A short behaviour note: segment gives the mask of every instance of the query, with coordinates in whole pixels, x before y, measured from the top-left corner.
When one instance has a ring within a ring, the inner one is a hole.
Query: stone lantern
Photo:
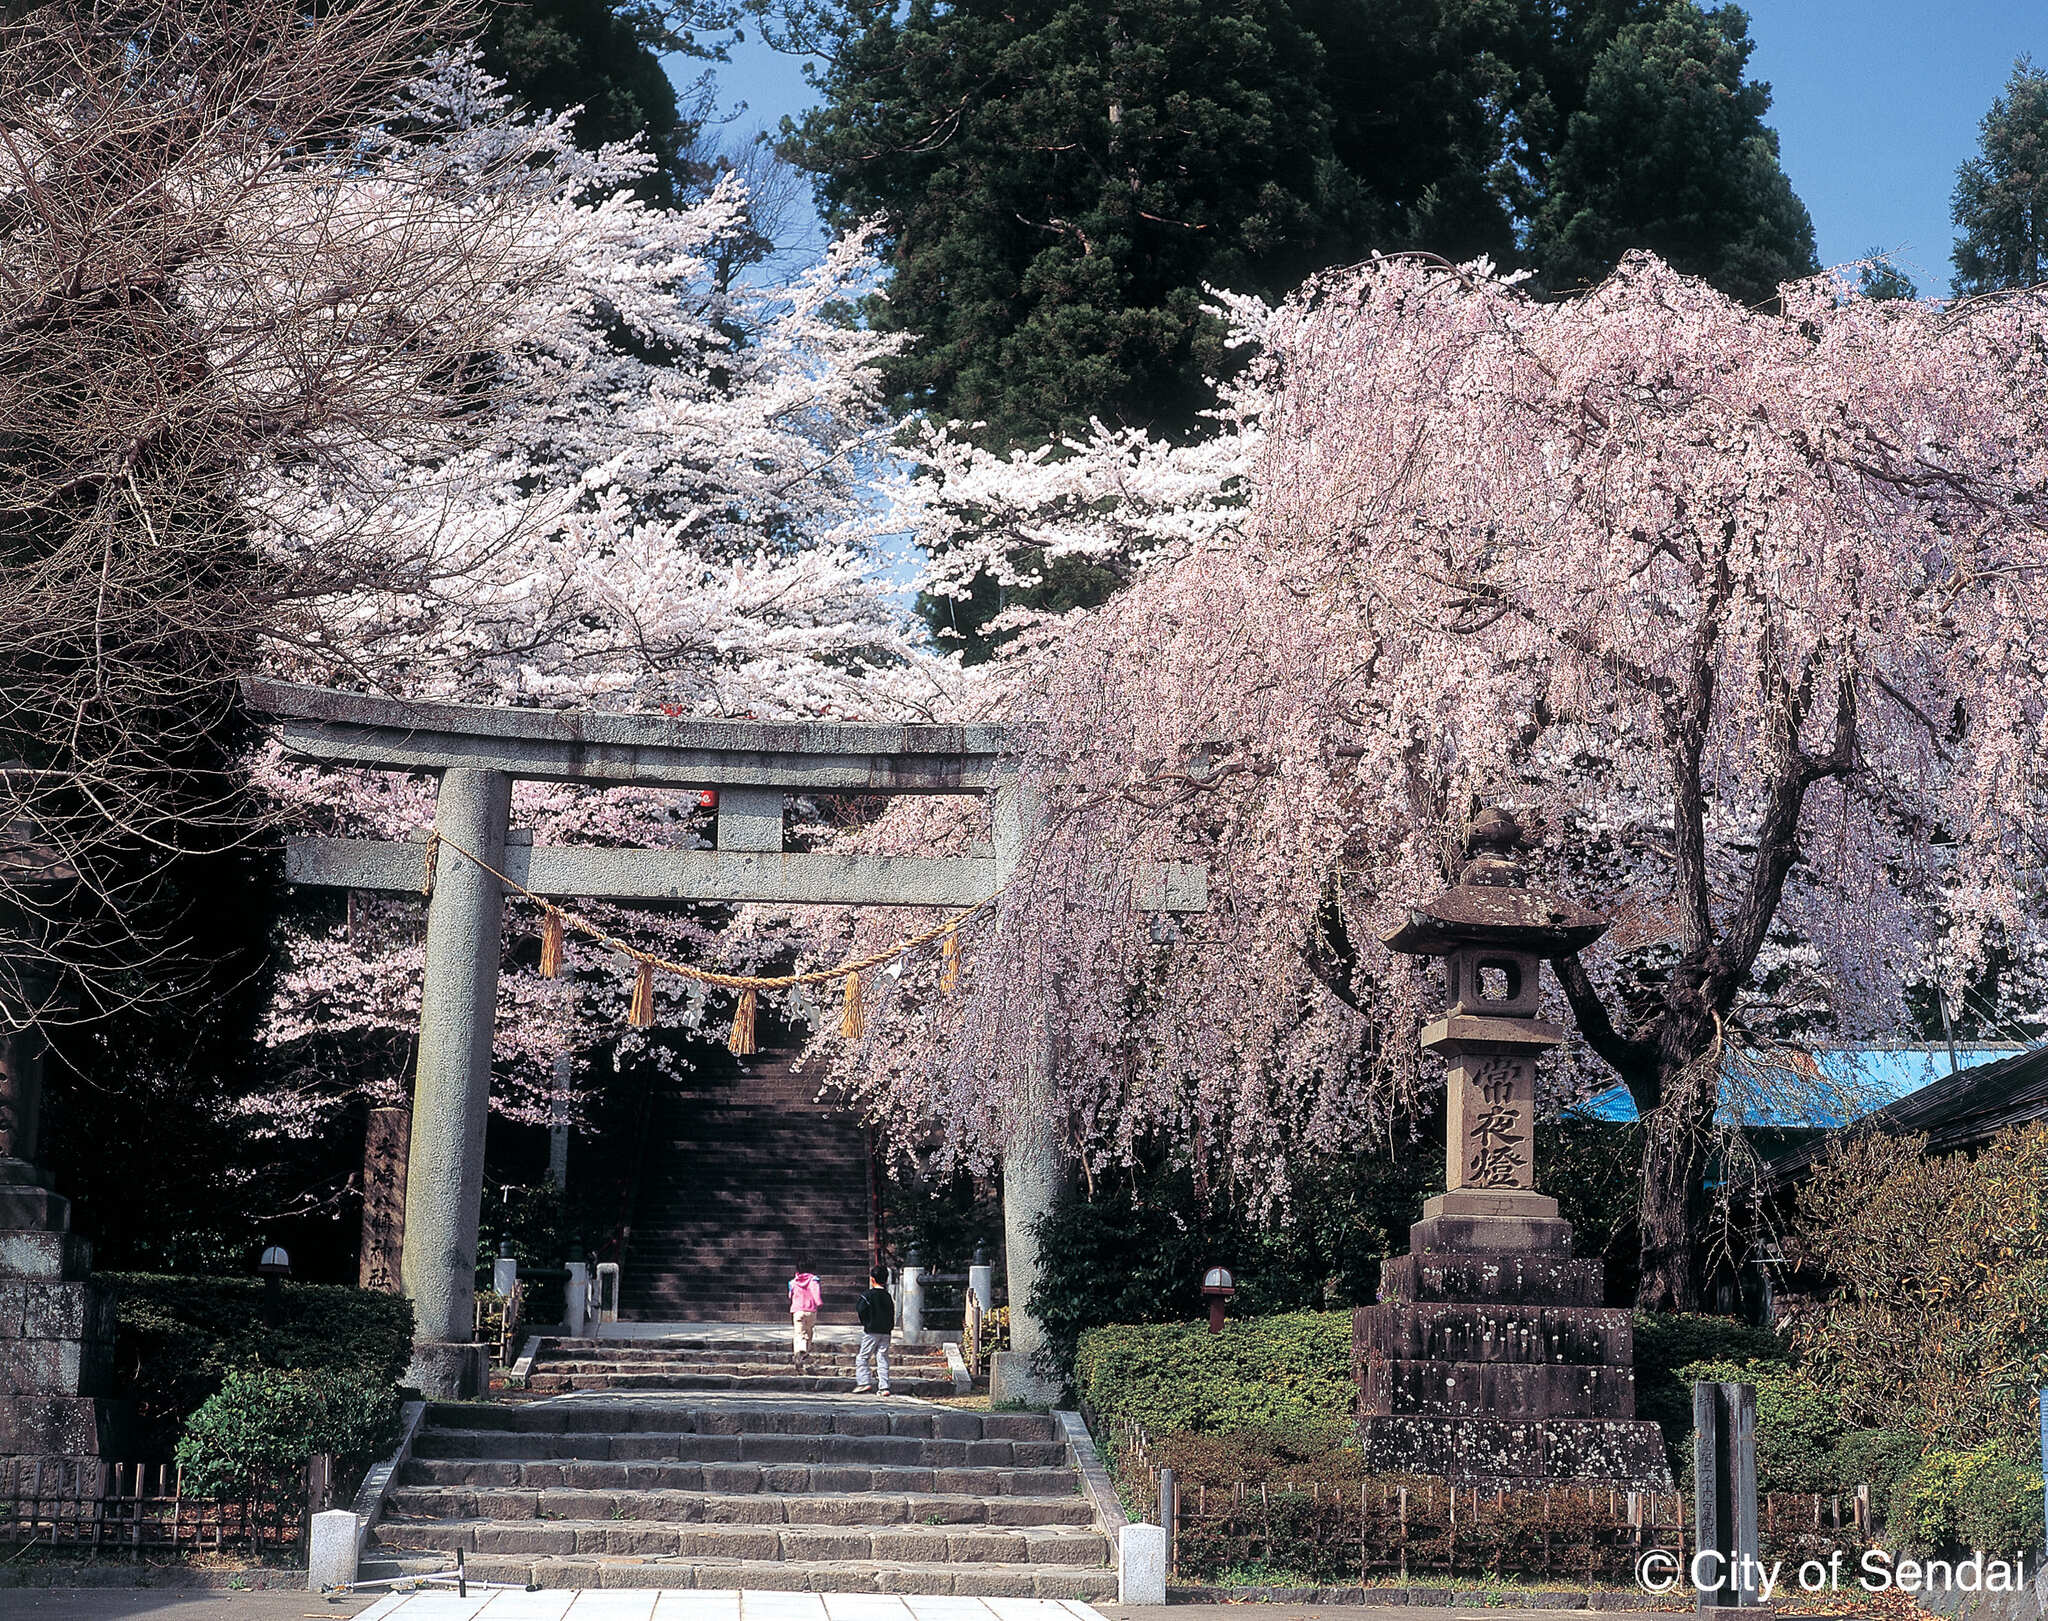
[[[1446,1193],[1426,1201],[1419,1249],[1475,1250],[1546,1250],[1570,1245],[1555,1199],[1534,1192],[1535,1060],[1562,1040],[1562,1031],[1539,1016],[1542,961],[1582,950],[1606,932],[1606,922],[1584,907],[1527,887],[1519,827],[1507,812],[1491,808],[1477,817],[1467,836],[1471,856],[1456,887],[1419,909],[1384,942],[1394,951],[1443,958],[1449,1003],[1445,1016],[1424,1029],[1420,1045],[1448,1059]]]
[[[1446,1192],[1427,1200],[1410,1232],[1411,1252],[1383,1263],[1378,1302],[1354,1313],[1354,1367],[1360,1390],[1360,1424],[1368,1471],[1437,1474],[1459,1483],[1517,1485],[1573,1482],[1668,1488],[1669,1474],[1657,1426],[1635,1418],[1631,1314],[1603,1307],[1604,1267],[1571,1255],[1572,1230],[1553,1199],[1535,1191],[1535,1068],[1539,1055],[1562,1041],[1562,1031],[1539,1016],[1542,962],[1582,950],[1603,935],[1607,923],[1581,906],[1530,887],[1519,857],[1521,830],[1505,810],[1483,811],[1467,832],[1469,859],[1456,886],[1420,908],[1385,939],[1392,950],[1444,959],[1448,1010],[1422,1034],[1422,1046],[1448,1059]]]
[[[0,964],[0,1202],[0,1487],[5,1487],[11,1460],[32,1459],[52,1489],[93,1485],[103,1457],[120,1456],[127,1443],[127,1403],[112,1396],[115,1302],[91,1276],[90,1245],[70,1228],[70,1206],[40,1163],[42,1044],[36,1020],[47,1013],[58,987],[34,948]],[[60,853],[43,842],[27,818],[0,824],[0,877],[11,896],[7,921],[17,935],[32,942],[77,875]]]

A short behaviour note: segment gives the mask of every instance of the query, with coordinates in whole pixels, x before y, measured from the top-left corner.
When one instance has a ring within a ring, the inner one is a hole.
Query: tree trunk
[[[1705,1183],[1711,1152],[1715,1089],[1699,1084],[1696,1071],[1668,1078],[1660,1090],[1661,1103],[1644,1114],[1643,1181],[1639,1210],[1642,1267],[1636,1302],[1640,1310],[1695,1311],[1703,1308],[1705,1259],[1709,1205]]]

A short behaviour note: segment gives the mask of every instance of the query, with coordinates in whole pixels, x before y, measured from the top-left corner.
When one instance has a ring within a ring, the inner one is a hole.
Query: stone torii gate
[[[401,701],[252,678],[242,684],[250,707],[280,719],[286,751],[319,764],[438,774],[435,830],[515,882],[545,897],[971,908],[1009,881],[1021,858],[1033,818],[1002,728],[991,726],[727,722]],[[482,1347],[473,1344],[474,1278],[502,931],[503,887],[492,875],[440,843],[434,849],[400,1278],[417,1314],[412,1382],[432,1397],[468,1396],[482,1389]],[[718,791],[718,848],[711,852],[542,846],[519,842],[510,825],[510,785],[518,779]],[[986,854],[939,858],[783,851],[784,799],[790,793],[990,794],[994,847]],[[1013,1351],[999,1357],[991,1382],[997,1397],[1042,1401],[1050,1394],[1029,1370],[1043,1327],[1026,1309],[1038,1267],[1034,1229],[1065,1175],[1051,1119],[1051,1053],[1021,1054],[1026,1107],[1003,1155],[1003,1198]],[[287,840],[287,878],[307,885],[417,892],[427,885],[429,844],[321,838]],[[1148,864],[1134,871],[1133,905],[1144,911],[1206,911],[1206,876],[1195,866]]]

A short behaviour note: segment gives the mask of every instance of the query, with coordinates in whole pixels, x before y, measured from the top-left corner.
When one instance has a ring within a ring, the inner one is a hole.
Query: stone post
[[[1761,1572],[1756,1467],[1755,1387],[1747,1383],[1694,1383],[1696,1537],[1706,1567],[1694,1574],[1712,1579],[1697,1586],[1699,1614],[1711,1620],[1764,1613],[1758,1595]]]
[[[898,1326],[905,1344],[915,1346],[924,1344],[924,1290],[922,1282],[923,1267],[906,1263],[901,1269],[896,1295]]]
[[[333,1509],[312,1514],[307,1591],[321,1592],[355,1583],[358,1573],[358,1517],[349,1509]]]
[[[1049,1407],[1061,1396],[1061,1383],[1032,1366],[1047,1341],[1043,1322],[1030,1308],[1039,1273],[1038,1221],[1053,1208],[1067,1181],[1067,1165],[1055,1131],[1052,1051],[1049,1031],[1040,1027],[1016,1058],[1020,1072],[1014,1094],[1013,1117],[1002,1161],[1003,1211],[1011,1348],[991,1357],[990,1400]],[[997,778],[992,817],[998,887],[1009,882],[1020,864],[1038,814],[1035,797],[1012,771]]]
[[[486,1348],[474,1343],[474,1284],[502,928],[502,885],[443,843],[434,852],[422,997],[421,1027],[406,1194],[402,1278],[416,1312],[414,1362],[406,1378],[430,1398],[473,1398],[484,1389]],[[501,871],[509,821],[510,778],[502,772],[451,768],[443,773],[436,810],[436,830]]]
[[[568,1338],[578,1338],[584,1334],[588,1318],[590,1273],[587,1263],[577,1261],[566,1262],[568,1277],[564,1287],[564,1314],[562,1319]]]
[[[1118,1603],[1128,1605],[1163,1606],[1167,1601],[1167,1536],[1163,1527],[1135,1521],[1121,1527],[1118,1536]]]

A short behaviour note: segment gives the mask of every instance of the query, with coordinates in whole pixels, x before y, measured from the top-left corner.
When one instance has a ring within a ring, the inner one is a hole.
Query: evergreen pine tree
[[[1980,152],[1960,166],[1951,205],[1953,222],[1961,229],[1952,253],[1955,292],[1970,295],[2048,282],[2048,72],[2021,57],[2000,96],[1980,124]]]
[[[1861,296],[1874,301],[1915,301],[1920,296],[1917,284],[1880,249],[1872,248],[1859,268],[1856,289]]]
[[[1671,0],[1654,18],[1621,26],[1593,64],[1582,107],[1570,115],[1530,224],[1528,252],[1548,284],[1559,289],[1596,282],[1631,248],[1648,248],[1684,272],[1703,277],[1731,296],[1760,303],[1773,297],[1780,282],[1818,269],[1811,219],[1779,165],[1776,133],[1762,123],[1771,99],[1769,86],[1743,78],[1752,47],[1746,14],[1731,4],[1706,13],[1690,0]]]
[[[661,59],[666,54],[711,61],[724,60],[725,40],[738,18],[738,7],[716,0],[677,9],[631,0],[522,0],[489,7],[480,44],[485,68],[506,82],[508,92],[520,103],[537,110],[558,112],[580,106],[575,137],[586,148],[640,137],[660,165],[642,186],[654,201],[673,202],[697,177],[690,150],[702,123],[708,87],[700,80],[696,104],[683,108]]]
[[[837,18],[823,105],[805,118],[790,150],[820,181],[828,218],[840,224],[881,212],[894,235],[892,282],[873,319],[919,337],[890,375],[903,403],[978,424],[988,444],[1023,444],[1082,429],[1091,416],[1153,427],[1190,425],[1202,399],[1202,377],[1222,363],[1218,329],[1201,318],[1204,283],[1275,292],[1352,246],[1358,197],[1330,148],[1330,109],[1319,88],[1322,52],[1283,0],[1133,0],[1107,7],[1084,0],[911,0],[853,0]]]

